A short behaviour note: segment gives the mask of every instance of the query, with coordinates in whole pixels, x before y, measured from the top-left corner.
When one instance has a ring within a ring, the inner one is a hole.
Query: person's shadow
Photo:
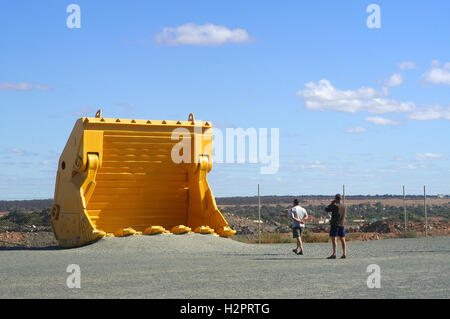
[[[299,257],[294,256],[290,257],[282,257],[274,258],[276,257],[264,258],[253,258],[252,260],[264,261],[271,260],[308,260],[312,260],[327,259],[324,257]]]

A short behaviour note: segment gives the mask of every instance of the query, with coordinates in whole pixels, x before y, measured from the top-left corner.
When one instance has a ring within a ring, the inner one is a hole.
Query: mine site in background
[[[224,197],[216,199],[219,208],[233,229],[238,232],[232,239],[248,243],[284,243],[293,242],[291,237],[290,220],[287,213],[294,198],[299,198],[302,206],[306,207],[310,215],[307,225],[307,230],[303,238],[305,242],[328,242],[329,220],[323,209],[334,197],[330,196],[264,196],[260,197],[261,205],[261,224],[258,223],[258,196],[248,197]],[[346,240],[353,241],[360,241],[399,238],[411,238],[424,236],[425,222],[423,215],[423,206],[424,202],[422,196],[406,196],[407,218],[407,231],[405,232],[403,214],[403,196],[385,195],[376,196],[346,196],[346,202],[349,206],[349,214],[347,222],[348,235]],[[49,211],[53,201],[52,199],[40,200],[0,201],[0,247],[56,247],[57,243],[50,225]],[[440,196],[427,197],[428,231],[428,236],[449,236],[448,222],[450,215],[450,196]]]

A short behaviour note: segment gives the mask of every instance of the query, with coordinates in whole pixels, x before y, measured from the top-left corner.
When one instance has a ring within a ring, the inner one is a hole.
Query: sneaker
[[[336,256],[334,255],[330,255],[332,256],[327,257],[327,259],[336,259]]]
[[[344,259],[346,258],[346,255],[343,255],[339,258]]]
[[[299,255],[303,255],[303,253],[304,255],[303,250],[299,250],[301,251],[297,254]]]

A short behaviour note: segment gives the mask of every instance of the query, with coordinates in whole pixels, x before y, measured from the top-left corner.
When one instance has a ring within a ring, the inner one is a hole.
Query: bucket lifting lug
[[[98,155],[96,154],[88,154],[87,170],[87,175],[81,187],[83,201],[84,203],[84,207],[86,207],[86,205],[89,201],[91,197],[93,194],[95,188],[96,182],[95,180],[98,169]]]

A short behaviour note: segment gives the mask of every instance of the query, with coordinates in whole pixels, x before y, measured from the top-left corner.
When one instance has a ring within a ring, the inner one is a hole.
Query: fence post
[[[260,206],[260,186],[258,183],[258,241],[260,245],[261,243],[261,223]]]
[[[424,208],[425,224],[425,237],[428,237],[428,230],[427,213],[427,205],[426,201],[427,199],[426,190],[426,186],[424,186]]]
[[[407,225],[406,208],[406,199],[405,186],[403,186],[403,201],[404,217],[404,231],[406,235],[407,229]]]
[[[343,186],[343,202],[345,205],[345,197],[346,199],[345,192],[345,183]]]

